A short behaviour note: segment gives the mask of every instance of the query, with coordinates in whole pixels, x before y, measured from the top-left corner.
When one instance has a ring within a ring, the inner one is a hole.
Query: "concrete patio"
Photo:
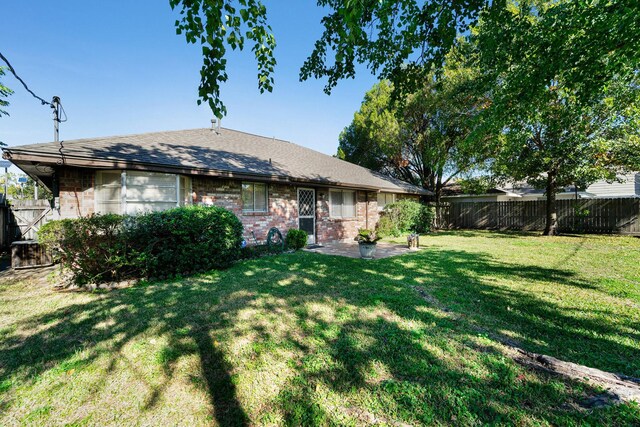
[[[322,247],[308,248],[304,248],[305,251],[329,255],[334,255],[355,258],[360,258],[360,254],[358,244],[357,242],[339,242],[335,243],[327,243],[322,245]],[[402,244],[383,242],[378,242],[374,259],[380,259],[404,254],[417,251],[415,249],[409,249],[406,244]]]

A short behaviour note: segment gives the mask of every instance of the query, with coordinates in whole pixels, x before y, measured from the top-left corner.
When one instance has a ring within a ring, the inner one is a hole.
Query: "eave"
[[[101,170],[110,169],[124,169],[159,172],[189,175],[213,177],[232,179],[243,179],[256,181],[289,184],[304,184],[322,187],[337,187],[356,190],[361,189],[377,192],[390,192],[402,194],[429,195],[434,194],[428,190],[412,191],[402,188],[389,188],[349,184],[327,180],[298,178],[281,175],[255,174],[221,170],[189,167],[180,167],[150,163],[138,162],[130,162],[113,159],[103,159],[69,155],[50,154],[11,149],[11,147],[3,148],[3,158],[10,161],[24,171],[22,165],[28,164],[46,166],[56,169],[62,167],[75,167]],[[35,177],[29,172],[25,172],[30,176],[38,181],[51,190],[42,180],[39,176]]]

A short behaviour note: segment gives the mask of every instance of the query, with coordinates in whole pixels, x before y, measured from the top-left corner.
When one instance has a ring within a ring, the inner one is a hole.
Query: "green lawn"
[[[179,280],[150,283],[105,293],[53,292],[50,287],[25,281],[0,284],[0,425],[72,424],[77,425],[256,425],[471,424],[491,423],[513,425],[640,424],[640,407],[636,404],[588,410],[579,407],[584,398],[599,392],[579,383],[566,381],[522,368],[503,354],[498,340],[509,339],[529,350],[614,372],[640,377],[640,239],[621,237],[557,237],[488,232],[450,232],[422,237],[423,251],[383,260],[366,261],[303,252],[243,262],[228,270]]]

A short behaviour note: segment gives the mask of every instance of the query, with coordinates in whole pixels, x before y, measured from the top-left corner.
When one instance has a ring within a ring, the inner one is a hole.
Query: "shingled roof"
[[[49,164],[97,168],[131,168],[168,171],[180,173],[259,179],[269,181],[284,181],[368,189],[401,193],[432,194],[427,190],[375,172],[368,169],[283,140],[259,136],[239,131],[223,128],[216,131],[209,128],[160,132],[120,136],[93,138],[63,141],[62,148],[54,142],[3,148],[5,158],[11,160],[19,167],[31,174],[29,166]]]

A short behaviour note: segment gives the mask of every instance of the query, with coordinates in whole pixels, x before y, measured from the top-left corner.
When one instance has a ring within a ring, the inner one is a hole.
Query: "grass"
[[[0,425],[70,424],[75,425],[151,424],[178,425],[287,425],[439,424],[466,425],[486,423],[511,425],[640,424],[640,407],[636,404],[586,410],[578,405],[588,396],[600,392],[585,385],[526,370],[503,355],[498,339],[508,338],[527,349],[585,365],[640,377],[640,239],[602,236],[544,238],[536,235],[481,232],[451,232],[422,237],[423,251],[372,262],[303,252],[243,262],[228,270],[177,280],[149,283],[106,293],[61,293],[29,281],[0,283]]]

